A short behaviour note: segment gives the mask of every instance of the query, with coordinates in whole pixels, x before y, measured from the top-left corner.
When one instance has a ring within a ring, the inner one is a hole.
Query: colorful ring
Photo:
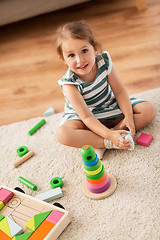
[[[109,188],[111,183],[110,180],[109,180],[107,184],[103,187],[98,189],[95,189],[88,187],[88,190],[93,193],[101,193],[105,191]]]
[[[100,162],[99,158],[96,164],[92,166],[88,166],[84,165],[84,169],[87,171],[93,171],[98,169],[101,165],[101,160]]]
[[[91,171],[87,171],[85,170],[86,173],[90,175],[96,175],[101,172],[102,168],[102,162],[100,166],[97,170]]]
[[[89,166],[94,166],[98,161],[97,155],[96,153],[96,158],[91,162],[85,162],[82,158],[82,160],[84,164],[84,165]]]
[[[87,182],[87,187],[89,187],[93,189],[96,189],[104,187],[108,182],[109,181],[109,177],[107,175],[107,177],[102,183],[96,184],[92,184]]]
[[[89,183],[94,184],[98,184],[102,182],[106,179],[107,175],[106,171],[103,176],[100,178],[95,180],[89,179],[86,177],[86,181]]]
[[[21,157],[28,153],[28,148],[26,146],[22,146],[18,148],[17,151],[18,156]]]
[[[62,188],[63,186],[63,182],[61,178],[60,177],[56,177],[52,179],[51,178],[50,184],[52,188],[53,189],[58,187]]]
[[[97,173],[99,174],[94,175],[90,175],[86,173],[85,172],[86,177],[93,180],[98,179],[102,177],[104,175],[105,171],[103,164],[102,163],[102,168],[101,172]]]

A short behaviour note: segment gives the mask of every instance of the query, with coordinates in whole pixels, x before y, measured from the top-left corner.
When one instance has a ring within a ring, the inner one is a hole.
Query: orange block
[[[10,240],[12,239],[1,230],[0,231],[0,240]]]
[[[45,219],[42,223],[34,232],[29,238],[28,240],[35,240],[35,239],[39,240],[43,240],[55,225],[55,224],[50,222],[46,220]]]

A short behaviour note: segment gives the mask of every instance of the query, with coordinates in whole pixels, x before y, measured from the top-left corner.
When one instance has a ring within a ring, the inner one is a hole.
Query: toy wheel
[[[56,202],[52,205],[59,207],[63,209],[65,209],[60,203]]]
[[[14,190],[21,192],[25,194],[25,192],[19,187],[15,187]]]

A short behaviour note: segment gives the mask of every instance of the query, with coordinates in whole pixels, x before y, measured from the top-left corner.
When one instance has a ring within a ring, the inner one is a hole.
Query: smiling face
[[[62,48],[63,56],[60,57],[75,74],[76,74],[84,81],[90,82],[93,81],[96,76],[97,70],[97,69],[95,61],[95,56],[97,52],[95,48],[86,40],[78,39],[74,39],[70,38],[68,39],[64,39],[62,42]]]

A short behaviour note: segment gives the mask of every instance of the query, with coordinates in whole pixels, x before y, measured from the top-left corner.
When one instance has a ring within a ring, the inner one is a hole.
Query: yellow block
[[[26,225],[26,228],[30,230],[31,231],[35,231],[35,221],[34,216],[26,223],[25,227]]]
[[[6,218],[5,218],[1,221],[0,222],[0,228],[5,234],[6,232],[6,236],[7,234],[11,239],[12,237],[9,227],[8,223]]]
[[[2,209],[4,205],[4,204],[1,200],[0,202],[0,209]]]

